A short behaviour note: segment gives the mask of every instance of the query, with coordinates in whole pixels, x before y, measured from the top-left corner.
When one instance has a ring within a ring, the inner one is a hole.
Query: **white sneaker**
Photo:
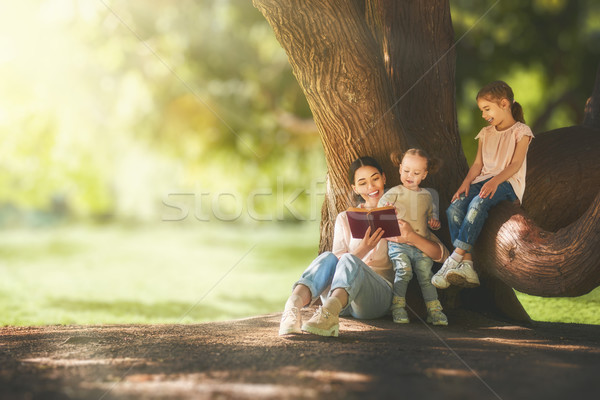
[[[447,273],[451,270],[456,269],[460,263],[455,260],[451,257],[448,257],[445,261],[440,269],[432,278],[431,282],[436,288],[441,289],[449,288],[450,284],[446,278]]]
[[[480,282],[477,274],[473,268],[471,263],[461,262],[458,268],[454,269],[450,271],[446,274],[446,280],[452,284],[457,286],[466,287],[476,287],[480,285]]]
[[[322,306],[319,306],[314,315],[302,326],[302,330],[310,333],[322,336],[332,336],[337,337],[339,334],[339,316],[330,313],[328,309]]]
[[[301,316],[300,311],[297,307],[293,307],[283,312],[282,317],[280,324],[279,335],[285,335],[295,333],[302,333],[301,326]]]

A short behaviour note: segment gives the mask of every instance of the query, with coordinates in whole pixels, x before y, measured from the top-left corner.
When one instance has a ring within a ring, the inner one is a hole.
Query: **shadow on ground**
[[[542,323],[519,325],[487,319],[478,314],[462,312],[450,315],[450,327],[432,327],[417,320],[407,325],[397,326],[387,319],[368,321],[342,319],[339,338],[322,338],[306,334],[281,337],[277,335],[279,313],[239,320],[191,325],[130,325],[86,326],[0,327],[0,398],[103,399],[196,398],[325,398],[329,399],[376,398],[463,399],[556,399],[588,397],[597,398],[600,393],[600,326]],[[309,318],[311,310],[304,310],[304,318]]]

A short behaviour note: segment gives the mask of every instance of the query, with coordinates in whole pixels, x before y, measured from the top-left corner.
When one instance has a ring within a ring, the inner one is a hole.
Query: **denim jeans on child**
[[[304,272],[299,281],[295,283],[294,287],[298,284],[302,284],[308,287],[314,300],[330,287],[327,296],[330,296],[334,289],[343,288],[349,293],[348,304],[339,315],[345,316],[350,315],[359,319],[369,319],[378,318],[388,313],[392,299],[392,289],[389,282],[375,272],[359,258],[349,253],[344,254],[338,259],[332,252],[324,252],[316,258]]]
[[[408,285],[413,276],[413,269],[417,276],[421,289],[424,301],[427,302],[438,299],[436,288],[432,285],[431,281],[433,274],[431,270],[433,265],[433,260],[417,248],[404,243],[388,242],[388,253],[395,272],[395,278],[393,288],[395,296],[405,297]]]
[[[505,200],[511,201],[515,201],[517,197],[511,185],[506,181],[499,185],[491,200],[489,197],[482,199],[479,195],[481,188],[490,179],[470,185],[468,196],[461,195],[460,198],[451,203],[447,211],[448,222],[451,238],[454,246],[469,252],[477,239],[488,216],[488,212],[492,207]]]

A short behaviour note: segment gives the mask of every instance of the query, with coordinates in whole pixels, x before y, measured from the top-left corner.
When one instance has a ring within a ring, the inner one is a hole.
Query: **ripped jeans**
[[[448,220],[449,229],[453,245],[456,247],[469,252],[477,239],[488,216],[488,212],[492,207],[505,200],[511,201],[515,201],[517,197],[510,183],[506,181],[499,185],[492,198],[488,198],[482,199],[479,195],[482,186],[490,179],[470,185],[468,196],[461,195],[461,197],[450,204],[446,212]]]

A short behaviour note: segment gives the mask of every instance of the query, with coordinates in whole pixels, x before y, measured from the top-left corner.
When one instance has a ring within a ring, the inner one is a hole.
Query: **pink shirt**
[[[517,122],[512,126],[505,130],[498,132],[494,126],[484,127],[475,138],[480,140],[482,144],[482,154],[483,166],[479,176],[474,179],[472,184],[491,178],[501,173],[511,162],[515,151],[516,145],[524,136],[534,137],[530,128],[521,122]],[[521,202],[525,188],[526,164],[526,158],[517,172],[507,180],[511,185],[517,197]]]

